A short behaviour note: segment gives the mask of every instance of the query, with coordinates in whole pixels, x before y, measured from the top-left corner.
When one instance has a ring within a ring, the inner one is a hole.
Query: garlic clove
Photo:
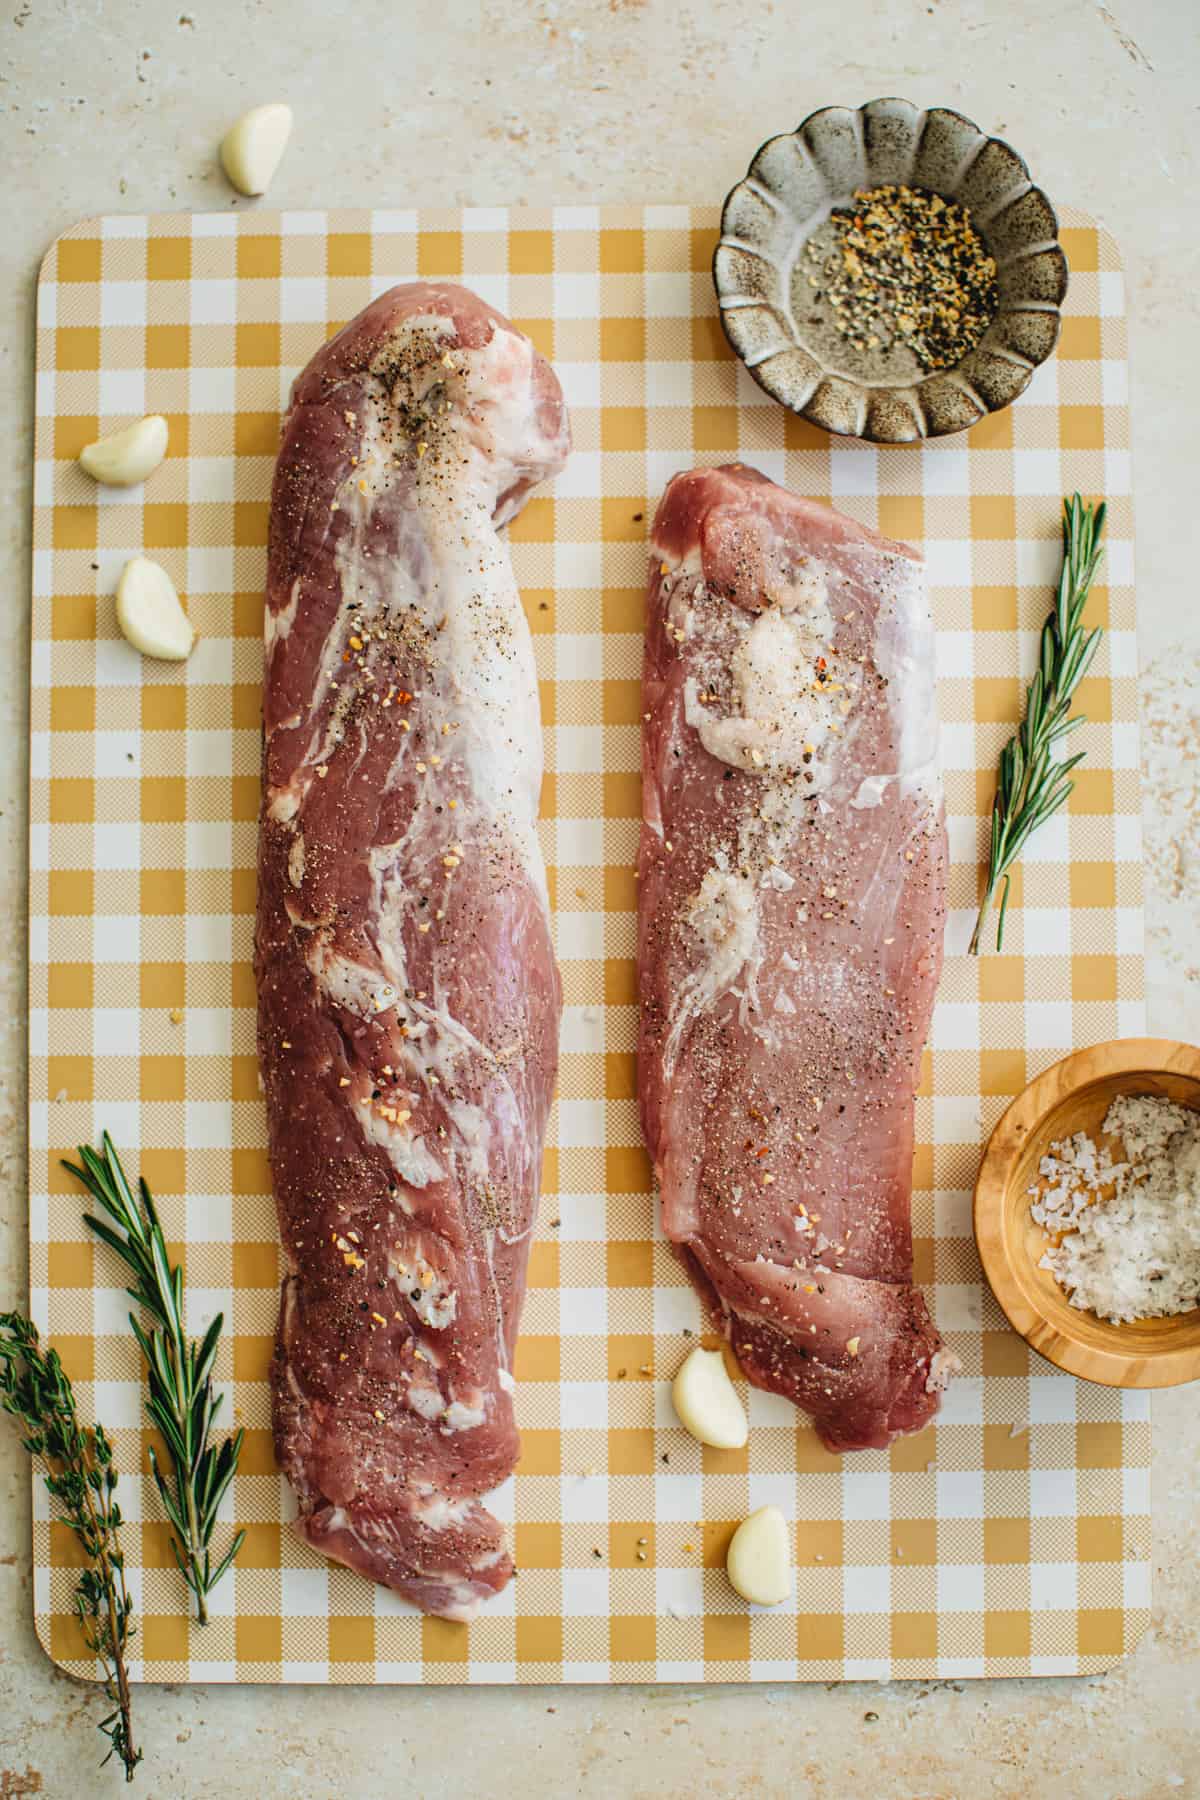
[[[162,660],[179,661],[186,659],[194,645],[195,633],[169,576],[161,564],[144,557],[135,557],[126,564],[119,581],[116,597],[117,620],[123,634],[133,647],[145,655]]]
[[[265,192],[278,169],[292,129],[293,115],[290,107],[282,103],[269,103],[251,109],[241,116],[227,132],[220,145],[220,160],[230,182],[241,194],[253,197]]]
[[[682,1426],[700,1443],[719,1449],[736,1449],[744,1446],[748,1438],[748,1422],[740,1399],[730,1379],[720,1350],[709,1351],[696,1346],[681,1366],[672,1384],[672,1401]]]
[[[789,1598],[792,1587],[792,1562],[788,1526],[779,1508],[768,1505],[754,1512],[737,1528],[729,1545],[726,1568],[729,1581],[739,1595],[749,1602],[769,1606],[777,1605]]]
[[[131,486],[146,480],[161,464],[166,454],[168,442],[168,425],[163,415],[150,415],[108,436],[86,446],[79,454],[79,464],[87,474],[100,484],[122,487]]]

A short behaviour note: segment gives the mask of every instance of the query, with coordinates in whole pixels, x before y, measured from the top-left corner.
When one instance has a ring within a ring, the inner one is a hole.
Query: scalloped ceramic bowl
[[[949,108],[922,109],[892,97],[853,110],[834,106],[810,114],[796,131],[767,141],[725,203],[713,272],[725,335],[756,381],[783,404],[832,433],[894,444],[960,431],[1013,402],[1056,345],[1068,273],[1054,210],[1015,151]],[[905,346],[860,350],[837,331],[826,303],[811,288],[804,253],[810,238],[857,189],[905,183],[964,205],[997,264],[998,310],[981,341],[952,366],[924,374]]]

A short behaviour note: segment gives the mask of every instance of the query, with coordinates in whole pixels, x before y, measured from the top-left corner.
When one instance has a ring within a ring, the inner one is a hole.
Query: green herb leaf
[[[1039,648],[1039,664],[1028,686],[1024,719],[1001,753],[990,827],[988,868],[985,888],[969,951],[979,955],[984,921],[1002,883],[995,947],[1002,947],[1011,871],[1031,833],[1063,805],[1075,787],[1068,774],[1085,756],[1082,751],[1060,761],[1051,758],[1053,746],[1084,722],[1082,715],[1070,715],[1071,698],[1090,667],[1103,634],[1099,627],[1084,633],[1082,614],[1102,553],[1101,537],[1107,510],[1103,501],[1093,509],[1076,494],[1064,503],[1063,558],[1055,606],[1043,626]]]
[[[111,1746],[101,1766],[117,1755],[129,1781],[143,1755],[134,1742],[125,1651],[134,1629],[118,1534],[122,1516],[114,1497],[117,1481],[111,1445],[102,1425],[80,1426],[72,1386],[54,1349],[42,1350],[35,1325],[18,1313],[0,1313],[0,1406],[24,1427],[23,1446],[44,1464],[46,1489],[61,1508],[63,1521],[77,1536],[90,1565],[79,1572],[73,1606],[86,1644],[101,1663],[106,1694],[116,1705],[98,1725]]]
[[[209,1439],[221,1398],[213,1392],[212,1378],[223,1319],[218,1314],[199,1342],[187,1340],[183,1320],[183,1271],[171,1265],[158,1213],[146,1181],[140,1180],[136,1199],[108,1133],[104,1134],[100,1151],[86,1145],[79,1150],[79,1165],[64,1162],[112,1223],[85,1212],[84,1220],[95,1235],[119,1256],[136,1279],[127,1292],[150,1318],[147,1326],[130,1314],[130,1327],[146,1361],[148,1385],[147,1412],[161,1434],[171,1459],[170,1479],[151,1450],[151,1466],[167,1518],[175,1534],[171,1541],[175,1558],[196,1601],[198,1623],[207,1622],[207,1595],[229,1566],[245,1535],[241,1532],[214,1571],[210,1565],[209,1550],[219,1506],[235,1471],[243,1440],[241,1430],[216,1447]]]

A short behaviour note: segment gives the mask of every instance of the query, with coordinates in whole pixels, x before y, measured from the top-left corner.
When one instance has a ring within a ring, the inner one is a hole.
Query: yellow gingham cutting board
[[[767,399],[724,347],[709,277],[715,212],[675,207],[121,216],[80,225],[49,252],[39,286],[33,626],[30,1063],[32,1312],[116,1442],[138,1628],[132,1673],[144,1679],[400,1683],[957,1677],[1097,1671],[1121,1657],[1144,1630],[1150,1597],[1148,1400],[1077,1383],[1028,1353],[980,1284],[969,1199],[982,1139],[1025,1080],[1073,1046],[1142,1031],[1142,919],[1131,498],[1122,278],[1114,245],[1083,217],[1067,215],[1072,285],[1060,350],[1015,408],[960,439],[886,450],[829,439]],[[390,283],[420,275],[460,278],[515,318],[553,361],[571,404],[576,449],[552,493],[536,496],[509,532],[540,665],[547,771],[543,831],[566,995],[560,1086],[517,1364],[524,1460],[497,1507],[512,1524],[520,1576],[470,1629],[430,1620],[296,1543],[272,1454],[266,1382],[280,1274],[256,1074],[251,967],[264,544],[277,421],[293,376],[328,333]],[[925,550],[938,628],[939,692],[952,858],[949,952],[917,1113],[915,1272],[964,1367],[935,1428],[880,1453],[832,1458],[785,1402],[752,1392],[747,1451],[703,1451],[674,1423],[667,1384],[701,1319],[692,1291],[660,1238],[635,1112],[634,855],[639,813],[639,673],[647,521],[667,478],[685,464],[738,458]],[[247,1440],[228,1512],[249,1534],[205,1629],[191,1628],[146,1461],[139,1364],[116,1262],[81,1227],[81,1197],[57,1158],[106,1128],[151,1185],[186,1268],[190,1330],[225,1312],[220,1376]],[[1019,703],[1057,568],[1060,498],[1074,488],[1109,497],[1107,580],[1089,604],[1108,634],[1082,700],[1088,757],[1069,810],[1037,836],[1014,887],[1005,955],[964,956],[996,755]],[[142,661],[117,635],[111,595],[125,558],[142,550],[164,562],[185,597],[200,640],[185,667]],[[772,1611],[744,1608],[721,1573],[732,1524],[767,1501],[795,1520],[795,1601]],[[149,410],[169,415],[172,453],[144,489],[97,491],[72,462],[83,443]],[[71,1549],[36,1486],[36,1624],[51,1656],[89,1674],[70,1615]]]

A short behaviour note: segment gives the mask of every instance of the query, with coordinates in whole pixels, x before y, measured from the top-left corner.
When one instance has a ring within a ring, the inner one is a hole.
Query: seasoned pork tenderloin
[[[272,1376],[276,1452],[298,1498],[297,1529],[309,1544],[443,1617],[466,1619],[512,1575],[501,1526],[480,1498],[507,1478],[517,1459],[512,1363],[556,1062],[560,994],[536,824],[542,765],[538,701],[530,639],[500,527],[566,458],[569,426],[556,377],[525,337],[473,294],[452,285],[416,283],[384,293],[319,351],[293,386],[272,492],[266,613],[265,736],[256,947],[259,1054],[267,1101],[271,1166],[287,1265]]]
[[[919,556],[829,509],[798,498],[745,467],[685,473],[671,482],[654,521],[643,684],[644,819],[639,859],[640,1100],[644,1130],[660,1185],[664,1228],[752,1382],[798,1403],[832,1449],[879,1447],[931,1418],[950,1363],[912,1279],[911,1203],[914,1097],[942,959],[946,850],[933,687],[933,640]]]

